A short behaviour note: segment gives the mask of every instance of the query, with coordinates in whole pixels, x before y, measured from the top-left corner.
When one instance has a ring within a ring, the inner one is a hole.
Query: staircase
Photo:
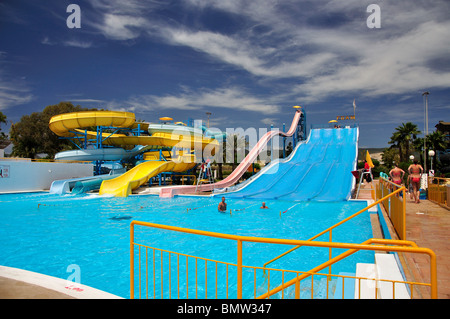
[[[356,274],[341,273],[342,276],[353,276],[357,279],[344,277],[338,279],[334,296],[335,299],[410,299],[410,294],[407,285],[403,283],[398,283],[397,281],[401,282],[405,281],[400,271],[394,254],[378,253],[375,256],[375,264],[357,263]],[[358,279],[359,278],[368,278],[366,279]]]

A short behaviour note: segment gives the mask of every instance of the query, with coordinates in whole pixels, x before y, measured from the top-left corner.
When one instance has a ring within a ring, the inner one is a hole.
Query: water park
[[[159,118],[157,123],[137,121],[134,113],[114,111],[85,111],[54,115],[48,123],[50,130],[61,139],[69,140],[75,147],[56,154],[53,161],[38,161],[14,158],[1,158],[0,208],[2,212],[0,268],[2,286],[17,287],[22,283],[27,296],[59,298],[234,299],[410,299],[437,298],[437,261],[434,251],[407,239],[406,212],[407,187],[392,182],[386,172],[375,180],[372,175],[373,162],[368,151],[364,156],[368,168],[358,170],[358,149],[359,127],[356,122],[343,120],[339,127],[333,121],[319,125],[308,125],[305,108],[294,106],[291,126],[287,129],[268,131],[246,149],[239,163],[222,180],[217,178],[218,164],[223,164],[227,134],[193,122],[176,122],[170,117]],[[425,261],[428,277],[421,281],[412,275],[407,263],[411,255]],[[273,150],[274,140],[292,142],[292,153],[278,158]],[[439,183],[433,188],[430,181],[429,197],[442,193]],[[259,160],[265,151],[269,160],[262,164]]]

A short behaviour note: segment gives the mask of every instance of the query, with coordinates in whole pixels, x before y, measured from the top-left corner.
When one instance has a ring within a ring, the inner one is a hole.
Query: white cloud
[[[450,23],[438,23],[430,21],[421,25],[398,37],[385,39],[374,42],[362,39],[355,43],[354,47],[358,53],[354,55],[359,62],[338,67],[330,74],[316,76],[312,79],[296,87],[297,90],[311,99],[328,95],[336,95],[358,91],[368,96],[372,96],[388,94],[402,94],[434,87],[450,87],[450,73],[432,69],[428,64],[431,59],[448,55],[448,46],[445,39],[450,38]],[[345,35],[338,32],[332,32],[330,36],[319,39],[321,43],[333,46],[332,39],[345,41]]]
[[[155,96],[157,95],[142,95],[130,97],[123,105],[128,105],[132,111],[139,111],[159,109],[168,109],[197,110],[205,108],[218,108],[245,111],[257,112],[265,114],[273,114],[280,111],[280,107],[276,104],[262,98],[256,97],[238,88],[220,88],[215,90],[205,89],[194,92],[185,91],[177,95]]]
[[[129,15],[123,15],[106,13],[104,16],[104,21],[99,27],[103,34],[107,37],[111,39],[118,40],[127,40],[137,38],[140,34],[141,30],[147,25],[147,21],[141,17],[137,17]]]
[[[0,52],[0,110],[3,110],[13,106],[24,104],[32,101],[33,97],[26,83],[25,78],[21,78],[16,76],[11,75],[7,72],[5,70],[4,66],[7,53],[3,52]]]
[[[33,100],[33,95],[26,91],[17,90],[16,88],[5,87],[0,80],[0,110],[4,110],[10,107],[18,105],[25,104]]]
[[[84,41],[77,39],[70,39],[59,42],[54,40],[52,40],[47,36],[46,36],[41,40],[41,44],[53,46],[56,45],[61,44],[67,47],[68,47],[89,48],[93,46],[93,45],[92,41]]]
[[[64,46],[76,47],[81,48],[89,48],[93,45],[91,41],[82,41],[73,39],[71,40],[64,41]]]
[[[140,36],[154,37],[172,45],[189,47],[227,65],[247,71],[268,85],[279,79],[290,79],[298,84],[284,87],[284,92],[305,101],[316,101],[332,96],[358,92],[363,95],[370,96],[389,94],[410,94],[411,90],[433,87],[448,87],[450,83],[450,74],[447,70],[432,68],[429,62],[437,59],[448,58],[448,39],[450,35],[450,23],[445,13],[450,6],[444,1],[435,0],[430,3],[411,3],[407,1],[381,2],[382,29],[376,30],[367,29],[366,22],[368,1],[289,1],[277,2],[266,0],[246,2],[235,0],[218,0],[212,1],[186,0],[182,3],[195,18],[175,21],[165,21],[157,11],[171,5],[166,2],[151,1],[147,2],[132,1],[125,3],[118,1],[111,2],[96,0],[93,5],[102,10],[102,18],[97,27],[107,38],[117,40],[135,39]],[[202,24],[202,13],[205,8],[231,14],[242,22],[242,27],[227,33],[209,29],[207,24]],[[193,96],[180,95],[163,97],[149,96],[159,105],[193,107],[207,104],[216,105],[221,103],[210,99],[207,92]],[[234,103],[252,109],[261,104],[258,98],[251,97],[257,101],[244,101],[232,95]],[[214,95],[224,95],[228,92],[218,89]]]

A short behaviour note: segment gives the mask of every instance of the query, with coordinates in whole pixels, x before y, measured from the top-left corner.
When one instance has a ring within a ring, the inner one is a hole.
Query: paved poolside
[[[408,198],[406,208],[406,239],[415,242],[419,247],[430,248],[436,255],[437,261],[438,299],[450,299],[450,250],[448,246],[450,239],[450,210],[443,207],[428,200],[422,200],[418,205]],[[417,278],[423,280],[429,280],[429,258],[417,255],[413,255],[406,258],[408,270],[411,272],[412,278]],[[424,298],[428,298],[425,294]]]

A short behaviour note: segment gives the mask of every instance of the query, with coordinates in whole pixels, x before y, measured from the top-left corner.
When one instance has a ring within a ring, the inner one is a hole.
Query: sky
[[[359,125],[359,147],[386,147],[395,128],[406,122],[414,122],[422,132],[425,128],[425,101],[422,93],[428,90],[428,120],[430,133],[439,121],[450,121],[450,2],[446,0],[369,0],[251,0],[157,0],[125,1],[115,0],[55,1],[1,0],[0,5],[0,111],[12,122],[17,122],[24,115],[42,111],[46,107],[66,100],[82,107],[134,112],[137,119],[154,122],[164,115],[185,123],[189,118],[206,121],[210,111],[210,126],[223,130],[227,128],[282,128],[284,123],[289,127],[294,115],[293,105],[301,105],[305,111],[308,126],[325,124],[339,116],[354,115],[353,100],[356,106],[356,121]],[[78,4],[81,19],[74,19],[69,4]],[[367,9],[372,4],[378,5],[379,13]],[[379,22],[379,27],[369,27],[368,21]],[[68,27],[77,20],[80,27]]]

